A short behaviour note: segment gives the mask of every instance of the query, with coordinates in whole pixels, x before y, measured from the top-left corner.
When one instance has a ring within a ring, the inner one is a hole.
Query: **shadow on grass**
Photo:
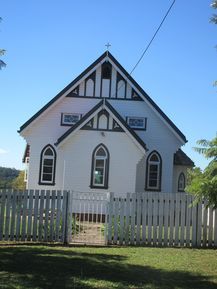
[[[81,288],[85,289],[104,288],[110,288],[125,289],[129,288],[136,289],[144,288],[153,289],[209,289],[216,289],[217,285],[209,281],[209,277],[188,273],[190,272],[160,270],[147,266],[135,265],[126,263],[127,257],[119,255],[91,253],[81,253],[70,250],[61,250],[44,247],[37,248],[35,247],[5,247],[0,249],[0,288],[8,289],[17,288],[30,289],[28,288],[47,289],[65,288],[74,289]]]

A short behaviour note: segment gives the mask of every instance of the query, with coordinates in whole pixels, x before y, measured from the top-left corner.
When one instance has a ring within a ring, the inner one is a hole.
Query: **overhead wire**
[[[144,50],[141,56],[131,71],[130,74],[131,75],[141,61],[144,56],[148,50],[151,45],[153,41],[157,35],[163,24],[173,7],[176,1],[177,0],[174,0],[168,9],[165,15],[159,25],[153,36]]]
[[[170,6],[169,7],[167,11],[159,25],[151,39],[142,53],[142,54],[137,62],[134,66],[132,70],[130,71],[129,75],[132,75],[133,72],[139,64],[146,53],[154,40],[162,26],[166,19],[173,7],[176,1],[177,0],[174,0]],[[119,88],[118,86],[116,93],[113,94],[114,97],[120,89],[125,85],[123,83]]]

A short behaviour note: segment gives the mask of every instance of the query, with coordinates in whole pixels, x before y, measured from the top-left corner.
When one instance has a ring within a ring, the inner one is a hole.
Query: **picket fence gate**
[[[191,195],[183,193],[174,194],[160,193],[128,193],[124,194],[104,193],[82,193],[70,191],[34,190],[18,191],[0,190],[0,241],[45,242],[51,242],[93,244],[131,245],[152,246],[162,246],[217,247],[217,211],[207,207],[206,201],[193,205],[194,199]]]

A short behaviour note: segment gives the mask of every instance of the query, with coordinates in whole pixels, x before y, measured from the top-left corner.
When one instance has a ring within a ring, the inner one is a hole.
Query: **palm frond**
[[[211,22],[215,24],[217,24],[217,15],[215,14],[214,13],[210,19],[210,23]]]
[[[193,147],[194,150],[200,154],[204,154],[207,149],[205,148]]]
[[[1,59],[0,62],[0,70],[4,67],[6,67],[6,63],[4,63]]]
[[[217,9],[217,1],[215,0],[213,0],[213,1],[210,6],[215,9]]]
[[[200,139],[202,140],[198,140],[196,143],[199,145],[206,147],[210,146],[210,141],[205,139]]]
[[[6,51],[5,49],[0,49],[0,56],[4,55]]]

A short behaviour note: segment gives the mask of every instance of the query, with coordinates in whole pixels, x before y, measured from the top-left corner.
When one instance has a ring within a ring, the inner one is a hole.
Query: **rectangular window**
[[[47,181],[51,182],[53,178],[53,159],[44,159],[44,164],[43,168],[42,181]]]
[[[61,118],[61,125],[68,125],[70,126],[76,124],[81,118],[81,114],[71,113],[62,113]]]
[[[105,160],[103,159],[96,159],[95,163],[94,176],[94,185],[103,186],[104,184],[104,180],[105,164]]]
[[[26,157],[25,160],[25,165],[24,178],[24,182],[28,182],[29,168],[29,157]]]
[[[134,129],[145,130],[146,130],[147,120],[147,118],[139,117],[127,117],[127,122],[130,127]]]
[[[158,165],[151,164],[149,168],[149,188],[157,188],[158,186]]]

